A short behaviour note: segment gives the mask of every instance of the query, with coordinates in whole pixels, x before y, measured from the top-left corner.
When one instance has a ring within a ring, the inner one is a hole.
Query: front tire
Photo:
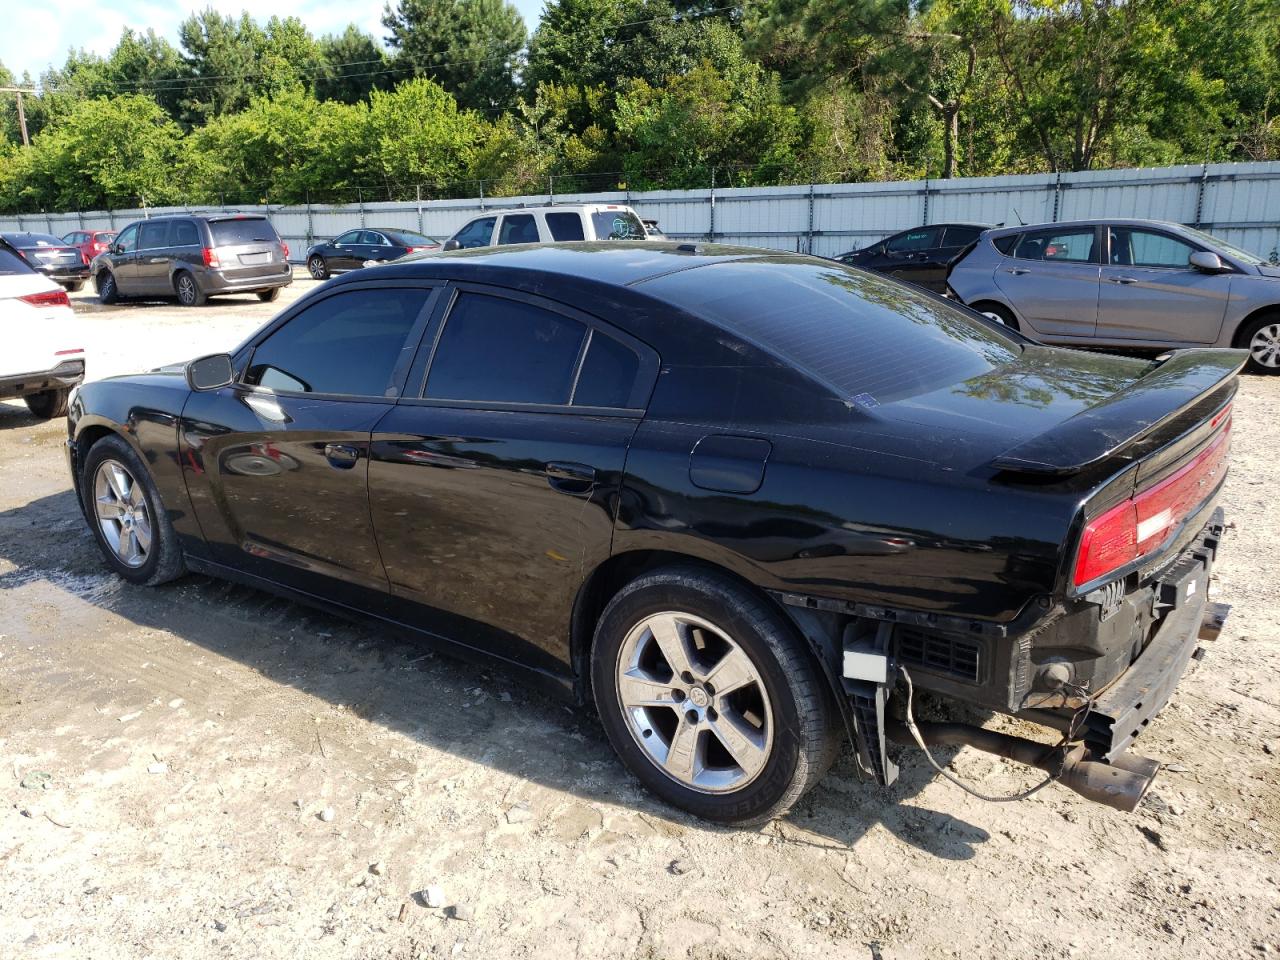
[[[1236,343],[1249,351],[1249,358],[1245,368],[1247,372],[1257,374],[1280,374],[1280,313],[1270,313],[1251,322],[1242,330]]]
[[[318,281],[322,281],[328,278],[329,274],[327,263],[324,258],[318,255],[314,255],[308,259],[308,270],[313,279]]]
[[[592,683],[597,710],[612,745],[630,771],[663,800],[709,821],[736,825],[758,824],[783,814],[826,773],[840,746],[839,711],[818,664],[783,616],[743,586],[723,575],[692,566],[658,570],[630,582],[608,604],[597,626],[592,657]]]
[[[53,389],[25,396],[24,400],[31,414],[38,418],[46,420],[65,416],[67,412],[69,393],[69,389]]]
[[[118,303],[120,298],[117,282],[113,274],[108,271],[104,271],[97,276],[95,283],[99,300],[103,305],[110,305]]]
[[[107,563],[117,575],[134,584],[153,586],[175,579],[185,573],[185,566],[177,538],[149,471],[124,438],[112,434],[100,440],[88,450],[81,475],[80,488],[84,513]]]
[[[200,289],[193,275],[187,271],[182,271],[175,275],[174,284],[178,300],[181,305],[188,307],[194,307],[204,305],[207,301],[207,296]]]

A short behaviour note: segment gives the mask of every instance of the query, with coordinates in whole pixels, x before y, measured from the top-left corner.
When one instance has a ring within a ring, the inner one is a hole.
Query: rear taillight
[[[1077,587],[1092,582],[1157,550],[1217,486],[1224,469],[1231,423],[1229,406],[1213,418],[1212,425],[1225,424],[1219,435],[1191,461],[1164,480],[1107,511],[1088,523],[1082,535],[1073,578]]]
[[[42,292],[19,297],[21,301],[37,307],[70,306],[69,296],[65,290],[59,288],[58,290]]]
[[[89,257],[84,251],[80,251],[81,260],[83,265],[87,265],[89,262]]]
[[[205,266],[212,268],[220,268],[221,265],[218,256],[212,248],[206,247],[202,249],[202,259]]]
[[[284,259],[287,260],[289,256],[289,247],[287,243],[282,240],[281,243],[281,247]]]

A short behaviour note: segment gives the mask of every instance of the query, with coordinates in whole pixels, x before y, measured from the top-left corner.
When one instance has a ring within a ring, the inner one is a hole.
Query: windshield
[[[211,230],[215,246],[221,246],[262,242],[278,242],[278,236],[269,221],[263,217],[211,221],[209,225]]]
[[[66,246],[65,242],[59,238],[46,234],[30,233],[32,234],[20,234],[9,237],[10,242],[17,248],[28,248],[52,246]]]
[[[624,209],[617,210],[599,210],[591,213],[596,239],[645,239],[646,235],[643,223],[631,212]]]
[[[1250,265],[1256,266],[1265,264],[1266,261],[1249,252],[1208,233],[1189,227],[1183,227],[1186,233],[1196,239]]]
[[[7,249],[0,247],[0,275],[5,276],[34,273],[33,269],[18,256]]]
[[[640,288],[743,337],[795,366],[851,402],[869,407],[934,390],[985,374],[1016,359],[1023,349],[1017,339],[978,317],[904,284],[832,262],[780,257],[723,262],[670,274],[640,283]]]

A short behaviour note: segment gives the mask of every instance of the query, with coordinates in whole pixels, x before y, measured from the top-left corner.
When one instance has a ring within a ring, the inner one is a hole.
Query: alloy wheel
[[[184,273],[178,277],[177,286],[179,299],[184,304],[191,304],[195,301],[197,292],[194,280],[188,275]]]
[[[1269,368],[1280,368],[1280,323],[1271,323],[1261,327],[1256,331],[1251,339],[1249,346],[1250,353],[1254,361],[1261,366]]]
[[[153,540],[152,523],[142,486],[124,465],[114,459],[103,460],[97,469],[94,480],[94,504],[97,521],[104,540],[121,562],[130,568],[138,568],[145,564],[151,552]]]
[[[309,271],[314,279],[319,280],[324,280],[327,276],[327,266],[323,258],[317,256],[311,258],[308,263]]]
[[[682,786],[704,793],[718,793],[741,789],[759,776],[769,758],[773,739],[773,714],[761,674],[746,652],[727,634],[708,621],[687,613],[665,612],[646,617],[632,628],[621,645],[616,667],[616,684],[621,712],[629,732],[654,765]]]

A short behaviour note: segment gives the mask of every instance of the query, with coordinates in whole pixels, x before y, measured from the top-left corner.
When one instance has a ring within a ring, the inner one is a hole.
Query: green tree
[[[450,92],[464,108],[497,112],[510,107],[517,97],[516,74],[519,69],[527,32],[519,11],[506,0],[399,0],[394,9],[387,3],[382,22],[389,32],[388,41],[407,73],[428,77]]]
[[[335,100],[350,104],[365,100],[373,89],[387,89],[392,87],[388,56],[372,35],[362,31],[350,23],[342,34],[321,37],[318,42],[321,66],[314,84],[316,96],[322,100]]]
[[[411,195],[415,184],[438,184],[462,179],[467,171],[474,148],[483,135],[483,120],[473,112],[461,110],[456,100],[440,85],[426,78],[417,78],[401,84],[392,92],[375,91],[371,94],[366,133],[366,149],[361,162],[361,168],[378,181],[389,198],[399,192]]]

